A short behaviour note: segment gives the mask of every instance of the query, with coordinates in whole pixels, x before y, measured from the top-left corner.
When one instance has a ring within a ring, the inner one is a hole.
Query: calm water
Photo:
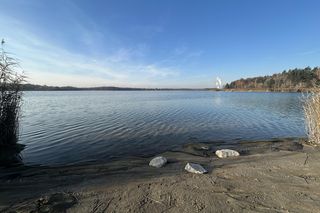
[[[164,151],[192,141],[212,141],[223,140],[227,143],[232,141],[244,139],[268,139],[276,137],[299,137],[305,135],[304,124],[300,98],[300,94],[290,93],[233,93],[201,91],[77,91],[63,92],[25,92],[21,136],[20,142],[28,146],[23,152],[23,159],[26,164],[41,164],[50,165],[76,163],[90,161],[106,161],[110,159],[129,156],[144,156]]]

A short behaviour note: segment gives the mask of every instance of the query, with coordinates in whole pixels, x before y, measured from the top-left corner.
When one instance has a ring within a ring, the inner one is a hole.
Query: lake
[[[23,162],[28,165],[36,164],[51,165],[69,164],[96,161],[102,162],[120,158],[135,156],[148,156],[163,152],[191,142],[206,142],[223,141],[227,143],[243,140],[250,140],[269,139],[279,137],[304,137],[305,133],[301,94],[295,93],[255,93],[233,92],[190,91],[37,91],[24,93],[23,109],[20,136],[20,142],[27,145],[22,154]]]

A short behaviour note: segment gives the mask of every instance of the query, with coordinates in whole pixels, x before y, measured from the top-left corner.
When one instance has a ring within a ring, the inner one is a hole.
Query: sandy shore
[[[242,156],[236,158],[220,159],[214,156],[214,151],[218,148],[226,148],[222,143],[187,144],[179,150],[162,153],[162,155],[168,158],[169,162],[164,168],[156,169],[148,166],[149,158],[135,158],[103,164],[98,164],[56,167],[25,167],[0,169],[0,212],[8,212],[12,211],[23,212],[162,212],[320,212],[320,150],[300,143],[297,139],[279,139],[271,141],[249,142],[242,142],[233,147],[229,144],[227,148],[237,147]],[[187,173],[183,169],[187,162],[201,163],[210,173],[203,175],[198,175]],[[210,150],[201,149],[206,145]]]

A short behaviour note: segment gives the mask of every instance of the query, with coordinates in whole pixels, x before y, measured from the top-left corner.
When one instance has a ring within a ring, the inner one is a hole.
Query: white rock
[[[159,168],[163,166],[167,163],[167,159],[165,157],[159,156],[154,158],[150,161],[149,166],[153,166],[154,167]]]
[[[240,155],[239,152],[235,151],[236,150],[226,149],[220,149],[222,150],[218,150],[214,153],[220,158],[235,157]]]
[[[193,163],[187,163],[185,167],[185,170],[191,173],[200,174],[208,173],[206,172],[208,171],[201,166],[201,165]]]

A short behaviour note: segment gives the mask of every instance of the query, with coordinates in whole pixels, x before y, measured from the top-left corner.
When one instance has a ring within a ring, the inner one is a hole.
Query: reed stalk
[[[21,89],[21,85],[25,78],[20,68],[19,64],[15,58],[11,57],[8,53],[4,51],[4,39],[1,43],[0,58],[0,146],[5,148],[10,147],[15,147],[17,144],[19,133],[19,122],[21,103],[22,93]]]
[[[315,87],[315,88],[306,95],[305,94],[304,101],[304,107],[303,105],[305,119],[306,123],[306,128],[308,139],[308,143],[313,145],[318,146],[320,145],[320,89],[319,87]]]

